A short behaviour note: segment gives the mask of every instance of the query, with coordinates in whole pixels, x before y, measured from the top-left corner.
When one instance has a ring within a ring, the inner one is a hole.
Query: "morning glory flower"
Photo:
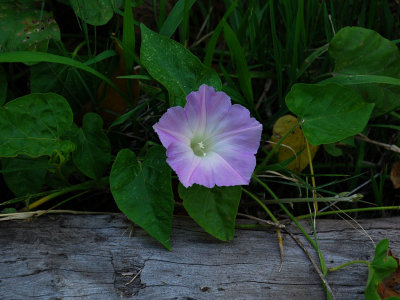
[[[262,129],[262,125],[255,119],[250,117],[249,111],[243,106],[236,104],[232,105],[229,96],[222,92],[216,92],[213,87],[202,84],[198,91],[191,92],[186,98],[187,102],[184,108],[178,106],[170,108],[153,127],[167,151],[167,162],[176,173],[181,183],[186,187],[198,184],[211,188],[215,186],[223,186],[248,185],[256,164],[255,155],[259,147]]]

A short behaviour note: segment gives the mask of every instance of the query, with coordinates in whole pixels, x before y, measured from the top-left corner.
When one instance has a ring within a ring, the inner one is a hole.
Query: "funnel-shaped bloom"
[[[255,119],[250,117],[249,111],[244,107],[238,104],[232,105],[229,97],[223,92],[215,92],[214,88],[203,84],[197,92],[192,92],[186,97],[187,101],[185,108],[179,107],[171,107],[153,127],[167,151],[167,162],[176,173],[184,186],[189,187],[195,183],[211,188],[216,186],[248,185],[256,164],[255,155],[259,147],[262,129],[262,125]]]

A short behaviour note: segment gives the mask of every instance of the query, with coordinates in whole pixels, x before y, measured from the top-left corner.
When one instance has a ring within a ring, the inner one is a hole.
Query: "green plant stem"
[[[258,203],[259,203],[261,207],[265,210],[270,217],[273,222],[279,224],[279,223],[278,219],[277,219],[263,202],[250,192],[242,187],[242,191],[243,191],[247,194]],[[283,265],[284,259],[284,253],[283,240],[280,228],[277,227],[276,230],[278,239],[278,243],[280,251],[281,259],[281,263],[280,270],[281,270]]]
[[[59,191],[53,193],[41,198],[38,200],[32,203],[27,207],[28,208],[23,209],[28,211],[33,209],[49,201],[50,200],[62,195],[72,192],[77,191],[87,190],[91,189],[95,187],[104,186],[108,185],[108,177],[103,177],[103,178],[86,182],[65,188]]]
[[[281,208],[296,225],[299,229],[304,235],[311,245],[314,247],[318,254],[320,261],[321,269],[325,277],[327,273],[327,270],[323,256],[318,246],[315,242],[299,223],[298,221],[289,211],[284,205],[280,203],[279,205]],[[254,175],[253,174],[252,178],[269,192],[272,197],[277,201],[279,201],[279,199],[275,194],[269,187],[269,186],[259,179]]]
[[[353,260],[355,261],[350,261],[336,267],[330,268],[328,270],[329,272],[333,272],[341,269],[342,268],[355,264],[364,264],[368,266],[369,264],[369,262],[364,260]]]
[[[266,189],[270,194],[278,203],[280,206],[288,216],[298,227],[300,229],[307,239],[312,245],[314,247],[317,249],[317,246],[314,241],[307,233],[302,226],[298,223],[297,219],[293,216],[283,204],[279,203],[279,199],[275,194],[269,187],[269,186],[255,176],[253,174],[252,178],[258,183]]]
[[[257,197],[249,191],[242,187],[242,191],[246,193],[248,195],[260,205],[266,212],[269,216],[273,222],[278,223],[279,221],[277,219],[263,202]]]
[[[281,198],[277,200],[263,200],[263,203],[266,204],[294,203],[315,202],[334,202],[338,201],[345,202],[355,202],[362,198],[362,195],[358,194],[357,194],[347,197],[331,197],[311,198]]]
[[[348,209],[331,211],[323,212],[319,212],[315,215],[318,216],[322,216],[335,214],[344,213],[363,212],[369,211],[373,211],[392,210],[400,210],[400,206],[384,206],[382,207],[370,207],[364,208]],[[298,220],[305,219],[309,218],[315,214],[305,214],[307,215],[302,215],[295,218]]]
[[[87,41],[82,41],[74,50],[71,55],[71,59],[72,58],[74,59],[77,55],[80,49],[85,45],[86,45]]]

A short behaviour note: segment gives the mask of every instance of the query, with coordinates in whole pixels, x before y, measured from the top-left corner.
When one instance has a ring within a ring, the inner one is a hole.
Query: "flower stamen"
[[[193,151],[193,153],[197,156],[203,157],[207,155],[207,150],[206,146],[203,141],[198,142],[196,141],[191,143],[191,147]]]

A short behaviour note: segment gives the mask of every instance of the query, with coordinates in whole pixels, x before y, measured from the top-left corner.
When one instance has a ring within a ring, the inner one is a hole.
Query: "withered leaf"
[[[295,171],[300,172],[309,165],[309,160],[307,150],[307,142],[302,131],[300,127],[297,127],[286,137],[276,151],[277,151],[278,159],[279,162],[283,162],[288,160],[293,159],[285,168]],[[285,115],[278,119],[274,125],[273,130],[273,134],[270,140],[273,148],[298,122],[297,118],[291,115]],[[319,146],[309,145],[311,154],[311,159],[313,159],[318,149]]]
[[[391,173],[390,174],[390,178],[392,182],[395,189],[396,189],[400,188],[400,161],[396,162],[392,165]]]
[[[382,282],[378,284],[378,292],[379,296],[383,299],[385,299],[389,297],[400,297],[400,270],[399,259],[392,254],[391,249],[389,249],[388,252],[388,256],[392,257],[396,260],[398,268],[387,278],[382,281]]]

